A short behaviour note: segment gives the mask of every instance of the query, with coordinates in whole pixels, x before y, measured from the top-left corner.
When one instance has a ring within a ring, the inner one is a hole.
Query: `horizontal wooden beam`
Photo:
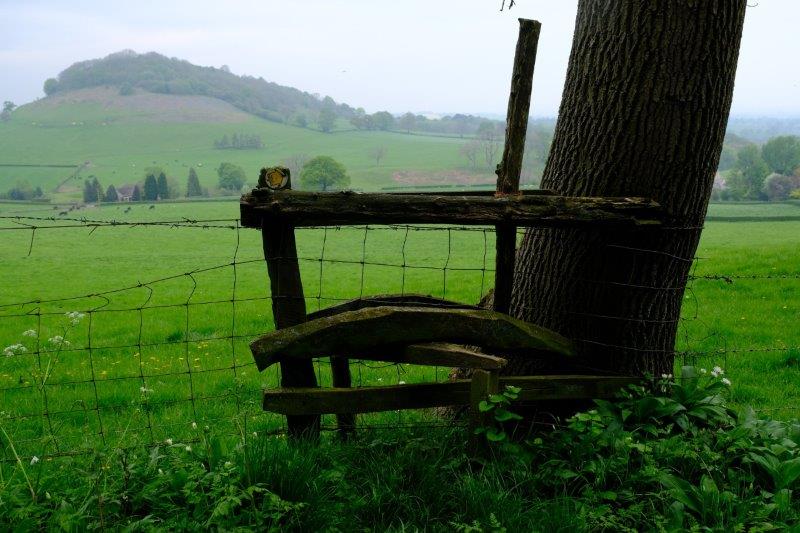
[[[366,308],[384,306],[407,307],[430,307],[445,308],[468,309],[482,309],[478,306],[441,299],[427,295],[419,294],[405,294],[403,295],[391,294],[385,295],[377,295],[350,300],[331,306],[309,314],[307,318],[309,320],[331,316],[344,312]]]
[[[404,409],[414,409],[469,404],[471,380],[458,380],[444,383],[416,384],[357,388],[297,388],[269,389],[264,391],[263,410],[288,415],[311,415],[376,412]],[[507,384],[522,388],[518,402],[524,403],[549,400],[596,399],[611,398],[623,387],[629,384],[640,382],[642,378],[607,376],[523,376],[519,377],[500,377],[499,386],[501,392]]]
[[[349,354],[346,358],[399,363],[456,368],[467,368],[491,370],[498,370],[506,366],[507,360],[503,358],[487,354],[459,345],[447,343],[425,343],[406,346],[382,346],[372,350],[363,355],[357,354]]]
[[[520,194],[495,196],[471,194],[455,195],[334,192],[280,191],[257,189],[241,197],[240,206],[243,227],[262,228],[262,223],[277,218],[287,221],[297,227],[375,224],[433,224],[494,225],[504,223],[522,226],[570,227],[603,224],[629,226],[660,224],[663,212],[655,201],[642,198],[602,198]]]
[[[315,357],[332,356],[352,357],[354,353],[366,354],[381,346],[435,342],[446,342],[465,345],[477,345],[489,352],[513,350],[553,355],[570,356],[574,354],[573,344],[566,338],[550,330],[518,320],[506,315],[486,310],[380,306],[344,312],[271,332],[253,341],[250,345],[258,370],[262,370],[284,358],[310,359]]]

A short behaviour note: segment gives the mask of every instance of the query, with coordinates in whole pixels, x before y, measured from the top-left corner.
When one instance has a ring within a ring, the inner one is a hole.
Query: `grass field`
[[[277,370],[256,373],[247,344],[257,334],[271,329],[269,294],[258,231],[235,228],[236,201],[135,205],[128,214],[116,206],[79,210],[79,216],[98,220],[143,221],[221,220],[203,227],[127,226],[3,231],[0,246],[4,284],[0,288],[0,340],[3,347],[23,342],[28,352],[0,359],[0,400],[21,451],[30,455],[77,449],[103,438],[123,444],[161,440],[188,434],[191,421],[212,423],[222,431],[236,432],[243,419],[259,431],[277,428],[282,419],[261,413],[257,406],[260,388],[277,384]],[[732,400],[785,418],[796,416],[800,405],[800,335],[796,327],[800,312],[800,255],[800,222],[709,222],[704,233],[692,282],[686,297],[677,350],[695,354],[687,360],[707,367],[723,365],[733,382]],[[308,308],[312,310],[364,294],[419,292],[475,303],[492,282],[493,236],[490,230],[343,229],[298,230],[299,252]],[[356,368],[357,381],[366,384],[445,380],[448,369],[380,366]],[[42,207],[0,203],[0,216],[50,216]],[[425,412],[368,416],[370,423],[389,424],[424,421]],[[710,213],[767,213],[773,206],[713,206]],[[79,325],[62,332],[69,311],[87,313]],[[71,346],[60,348],[46,340],[58,335],[65,335]],[[322,384],[330,383],[325,363],[319,365]],[[40,226],[82,223],[41,221]],[[730,281],[704,278],[715,275],[728,276]],[[32,328],[38,338],[21,336]],[[20,227],[6,219],[2,227]]]
[[[87,162],[91,163],[79,176],[96,175],[104,187],[142,182],[146,167],[160,166],[184,191],[189,167],[195,167],[202,185],[213,188],[217,183],[216,167],[225,160],[245,167],[254,182],[261,166],[279,163],[292,154],[329,155],[343,163],[352,177],[351,187],[358,189],[376,189],[404,184],[392,178],[399,171],[423,172],[430,176],[466,165],[458,150],[464,141],[457,139],[378,132],[339,131],[329,134],[271,122],[246,114],[221,101],[203,97],[159,95],[150,94],[119,97],[111,88],[75,91],[67,96],[42,100],[17,109],[9,122],[0,122],[0,190],[5,190],[18,181],[27,181],[33,186],[41,186],[47,194],[75,171],[68,168],[43,168],[5,165],[77,165]],[[266,147],[260,150],[218,150],[213,148],[214,141],[232,133],[259,134]],[[71,180],[55,198],[59,201],[80,199],[81,180]],[[369,153],[378,146],[386,147],[386,154],[379,167]],[[491,182],[493,175],[465,171],[479,181]]]

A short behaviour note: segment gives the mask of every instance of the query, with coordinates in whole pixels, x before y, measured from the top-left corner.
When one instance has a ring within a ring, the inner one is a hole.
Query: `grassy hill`
[[[56,94],[18,108],[7,122],[0,122],[0,190],[5,190],[23,180],[61,201],[80,197],[81,180],[90,175],[96,175],[103,185],[121,185],[142,181],[145,167],[160,165],[183,189],[190,166],[196,167],[202,185],[212,187],[217,183],[216,166],[227,160],[244,167],[253,183],[261,166],[280,163],[294,154],[329,155],[344,163],[351,175],[353,188],[369,190],[408,184],[491,182],[492,174],[463,170],[467,163],[459,153],[464,140],[375,131],[339,131],[328,134],[266,120],[247,113],[221,100],[204,96],[156,94],[137,90],[132,95],[120,96],[118,89],[98,87]],[[258,134],[266,146],[259,150],[220,150],[214,148],[214,140],[233,133]],[[73,174],[76,169],[14,165],[81,165],[87,166],[54,195],[54,189]],[[386,147],[386,155],[377,166],[370,152],[380,145]]]

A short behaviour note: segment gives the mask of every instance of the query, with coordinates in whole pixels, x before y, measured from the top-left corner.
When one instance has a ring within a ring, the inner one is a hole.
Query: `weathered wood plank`
[[[507,359],[487,354],[459,345],[447,343],[426,343],[422,344],[380,346],[366,352],[362,355],[350,355],[349,358],[376,361],[382,361],[409,364],[458,368],[470,368],[490,370],[499,370],[507,365]],[[332,362],[340,358],[333,356]]]
[[[333,386],[339,388],[351,388],[351,372],[348,358],[331,358],[330,362]],[[342,439],[346,441],[355,430],[355,415],[351,413],[341,413],[336,415],[337,419],[337,425]]]
[[[250,345],[258,369],[262,370],[284,358],[308,359],[323,356],[351,356],[355,353],[363,354],[379,346],[390,344],[413,344],[431,342],[445,342],[480,346],[487,351],[523,350],[552,355],[571,356],[575,352],[571,341],[552,331],[489,310],[423,308],[382,306],[345,312],[303,323],[290,328],[273,331],[253,341]]]
[[[490,395],[498,393],[499,389],[499,374],[496,372],[489,372],[482,370],[476,370],[473,374],[471,379],[470,400],[470,422],[469,426],[470,434],[470,442],[473,452],[477,452],[483,447],[480,445],[486,441],[482,436],[475,435],[475,430],[480,427],[488,426],[492,422],[490,413],[480,411],[480,402],[486,400]]]
[[[260,221],[263,248],[270,281],[272,309],[276,328],[288,328],[304,322],[306,318],[306,311],[304,295],[297,256],[297,252],[294,228],[287,220],[278,218],[264,218]],[[313,387],[317,385],[312,360],[288,360],[281,363],[281,385],[288,387]],[[287,417],[287,423],[290,436],[299,437],[315,438],[319,435],[320,418],[316,416]],[[286,187],[291,187],[291,182],[287,178]]]
[[[356,388],[289,388],[264,390],[263,408],[268,411],[287,415],[310,414],[362,413],[404,409],[413,409],[457,405],[465,405],[470,403],[471,380],[459,380],[443,383],[419,384]],[[609,376],[500,376],[498,390],[503,390],[507,384],[522,388],[517,404],[548,400],[595,399],[611,398],[625,385],[641,382],[641,378]]]
[[[412,194],[396,195],[381,193],[282,191],[259,189],[242,196],[240,203],[242,223],[246,227],[260,227],[263,217],[280,217],[297,226],[329,226],[371,224],[435,224],[490,225],[505,223],[521,226],[583,226],[601,223],[628,226],[659,224],[663,214],[658,204],[651,200],[640,198],[602,198],[541,195],[513,195],[498,197],[473,195],[451,196],[431,194]]]
[[[299,388],[269,389],[264,391],[263,404],[264,410],[287,415],[306,414],[364,413],[405,409],[414,409],[435,407],[468,403],[470,384],[468,380],[454,382],[358,388]]]
[[[346,301],[320,310],[309,314],[307,318],[310,320],[331,316],[347,311],[351,311],[365,308],[383,306],[432,307],[467,309],[482,309],[478,306],[441,299],[427,295],[419,294],[405,294],[403,295],[391,294],[385,295],[377,295]]]

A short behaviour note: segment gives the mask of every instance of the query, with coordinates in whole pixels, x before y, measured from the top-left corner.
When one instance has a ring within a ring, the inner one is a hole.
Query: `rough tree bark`
[[[633,230],[533,229],[527,232],[518,251],[511,314],[556,331],[577,342],[584,369],[655,375],[672,372],[676,334],[685,286],[703,224],[728,117],[746,5],[745,0],[580,0],[570,61],[553,143],[541,186],[568,196],[645,196],[660,202],[672,219],[666,228]],[[511,360],[505,374],[532,374],[565,371],[546,361]]]

